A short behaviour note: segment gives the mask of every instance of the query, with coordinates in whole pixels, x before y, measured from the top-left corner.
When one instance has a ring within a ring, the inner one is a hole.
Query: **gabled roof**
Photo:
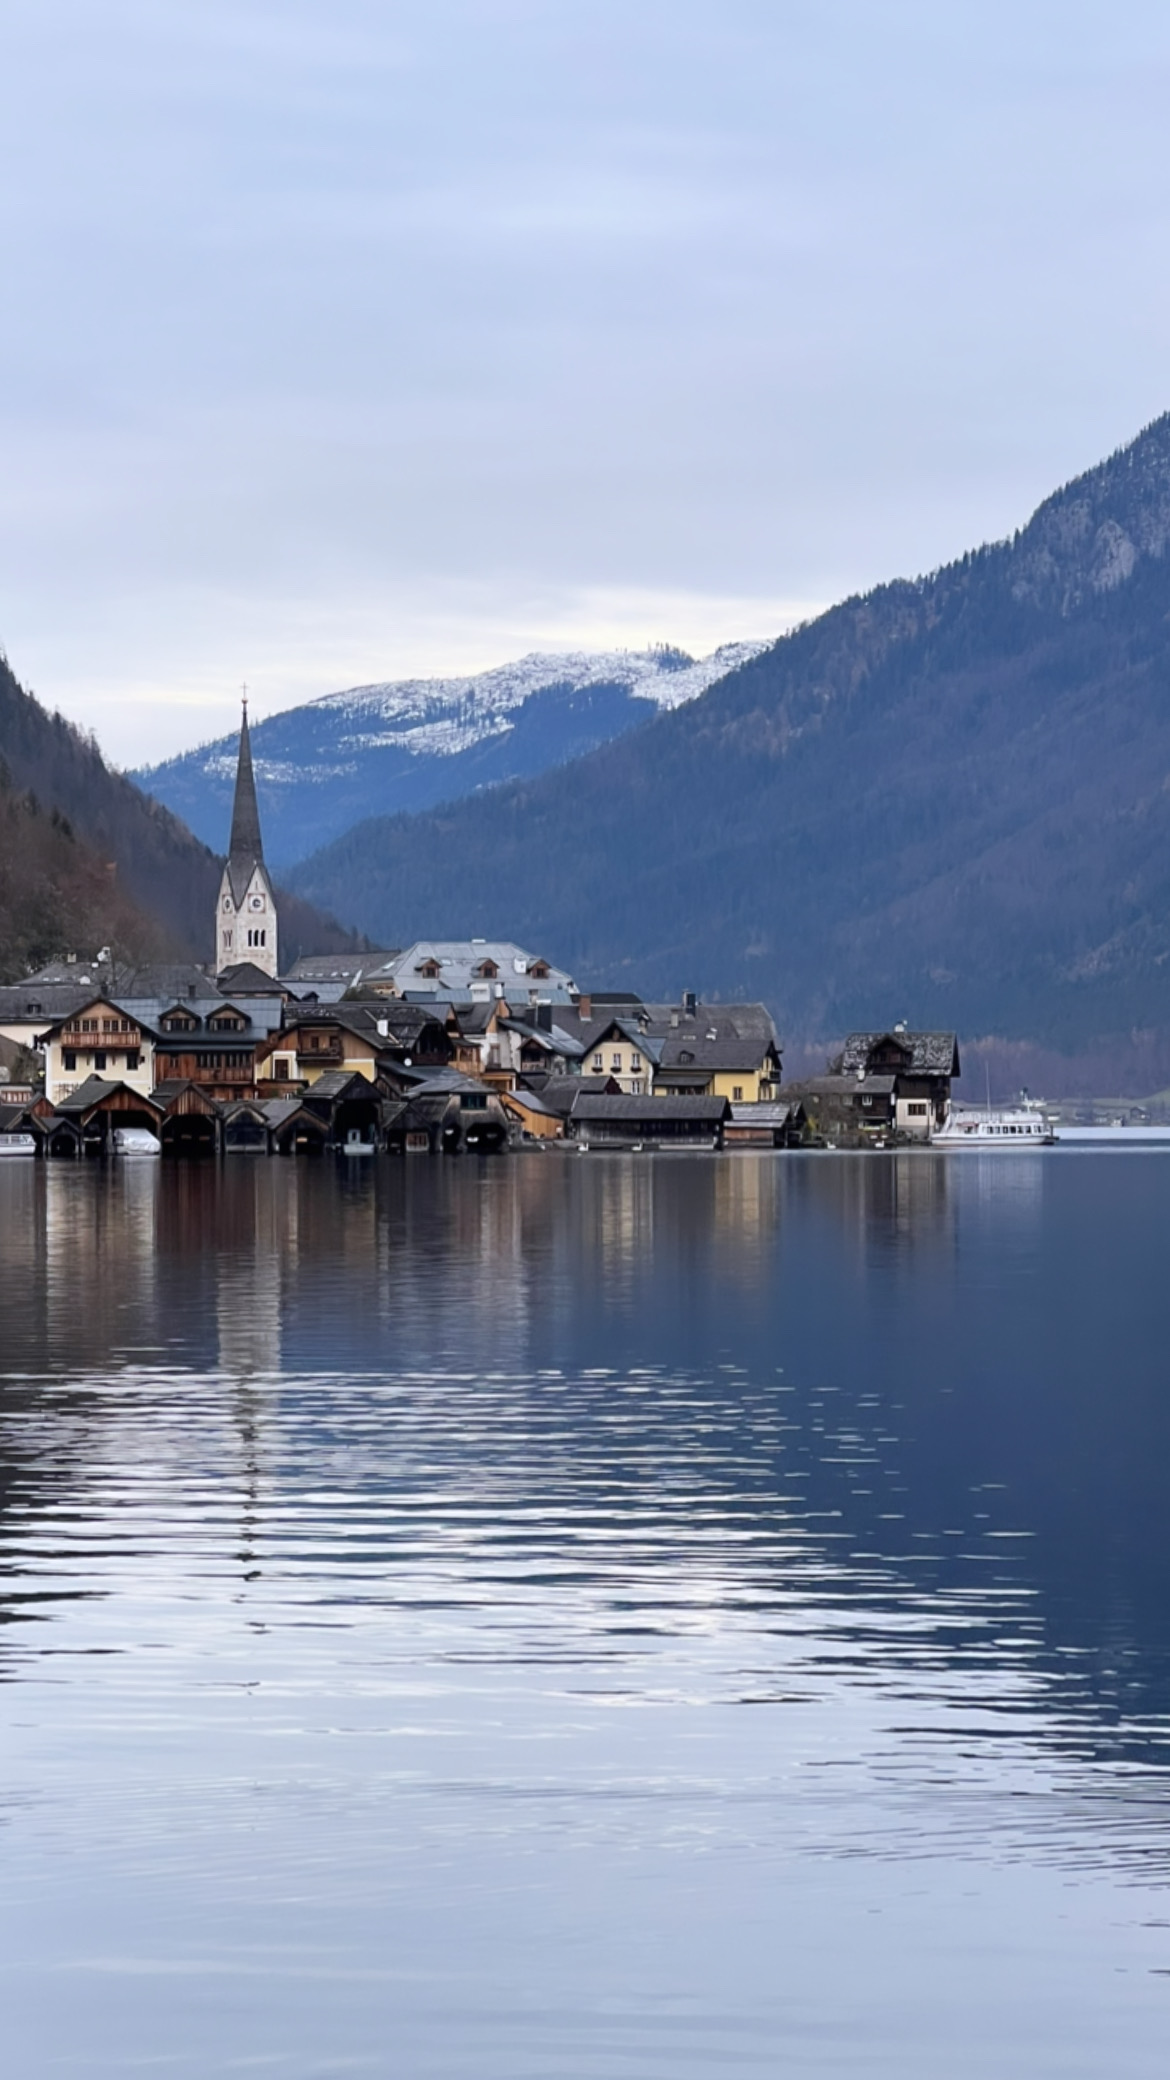
[[[245,961],[233,965],[218,972],[216,979],[217,986],[221,993],[233,994],[285,995],[284,985],[281,981],[268,975],[254,963]]]
[[[336,1101],[352,1091],[361,1096],[376,1100],[377,1094],[374,1085],[357,1071],[341,1069],[325,1071],[303,1093],[302,1102],[312,1103],[323,1100]]]
[[[911,1031],[901,1028],[891,1030],[853,1033],[848,1036],[841,1057],[841,1069],[844,1074],[866,1067],[870,1054],[883,1042],[892,1043],[909,1053],[905,1072],[958,1077],[960,1073],[957,1037],[953,1031]]]
[[[120,1079],[108,1080],[92,1074],[69,1095],[55,1101],[55,1112],[69,1114],[85,1114],[118,1093],[124,1092],[135,1101],[159,1112],[166,1108],[153,1096],[146,1096]]]

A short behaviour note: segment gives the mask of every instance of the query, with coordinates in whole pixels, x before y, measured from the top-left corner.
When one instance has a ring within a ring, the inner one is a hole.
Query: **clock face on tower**
[[[264,906],[262,897],[258,895],[253,895],[250,899],[250,906],[253,911],[261,910]]]
[[[223,904],[222,906],[225,913],[230,913],[232,905],[230,897],[225,896],[223,900]]]

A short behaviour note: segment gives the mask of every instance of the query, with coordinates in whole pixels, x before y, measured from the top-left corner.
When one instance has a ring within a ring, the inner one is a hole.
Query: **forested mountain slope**
[[[94,952],[108,945],[117,959],[141,962],[163,955],[168,943],[166,932],[123,894],[107,863],[77,837],[69,820],[56,811],[42,808],[35,796],[14,789],[4,763],[0,760],[0,983],[17,980],[65,949],[80,947]]]
[[[34,826],[38,844],[65,819],[70,835],[52,850],[67,881],[85,852],[100,862],[110,890],[109,923],[97,943],[115,938],[136,911],[153,920],[161,935],[155,951],[166,948],[198,958],[209,958],[221,862],[169,811],[143,794],[132,782],[108,769],[95,743],[59,715],[51,715],[20,685],[4,659],[0,659],[0,753],[9,779],[9,797],[32,794],[42,821]],[[302,899],[288,895],[280,904],[282,956],[291,961],[299,951],[330,950],[353,943],[352,937]],[[0,945],[0,960],[20,959],[23,926],[9,925],[16,935],[10,946]],[[28,929],[37,945],[42,943],[43,927],[29,912]],[[10,841],[15,845],[14,804],[9,800]],[[96,930],[102,910],[90,914]],[[62,917],[78,915],[67,903]],[[75,837],[81,849],[67,849]]]
[[[264,797],[266,853],[277,868],[299,860],[370,815],[423,809],[513,777],[534,775],[586,752],[660,712],[692,698],[761,647],[759,643],[730,644],[701,661],[666,645],[650,651],[531,656],[470,677],[389,682],[330,695],[252,724],[253,755]],[[226,737],[131,776],[214,843],[229,819],[235,771],[235,737]]]
[[[841,605],[754,658],[699,698],[558,771],[419,816],[367,821],[291,877],[313,901],[341,904],[370,935],[389,943],[467,931],[511,935],[597,981],[768,998],[790,1032],[827,1034],[889,1018],[1023,1036],[1075,1050],[1113,1033],[1170,1026],[1170,421],[1163,417],[1120,453],[1050,498],[1013,540],[982,549],[924,579],[890,584]]]

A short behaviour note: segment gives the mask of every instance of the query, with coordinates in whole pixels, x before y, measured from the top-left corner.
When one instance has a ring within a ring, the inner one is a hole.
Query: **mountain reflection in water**
[[[907,2076],[1161,2073],[1170,1999],[1170,1584],[1164,1492],[1170,1433],[1162,1276],[1170,1213],[1170,1161],[1056,1152],[1013,1157],[561,1157],[326,1164],[7,1164],[1,1173],[0,1689],[7,2032],[21,2073],[121,2073],[140,2062],[202,2077],[255,2063],[288,2074],[703,2076],[745,2071]]]

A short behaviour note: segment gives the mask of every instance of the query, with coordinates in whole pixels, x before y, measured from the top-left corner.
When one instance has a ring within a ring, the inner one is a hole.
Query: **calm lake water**
[[[925,2080],[1164,2076],[1170,2042],[1170,1158],[1054,1150],[1013,1156],[422,1159],[340,1167],[238,1158],[222,1166],[5,1164],[0,1172],[0,1962],[7,2072],[40,2075],[371,2075],[416,2080],[712,2080],[760,2073]]]

